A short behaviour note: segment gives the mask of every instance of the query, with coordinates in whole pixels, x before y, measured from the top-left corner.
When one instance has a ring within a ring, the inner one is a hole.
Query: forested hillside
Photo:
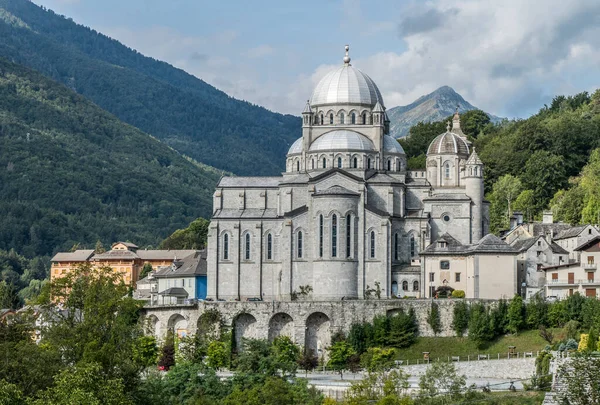
[[[600,89],[591,96],[586,92],[571,96],[556,96],[550,106],[544,106],[538,113],[527,119],[508,121],[495,125],[485,120],[481,113],[469,112],[461,115],[461,126],[473,141],[479,155],[486,166],[485,182],[488,199],[492,202],[491,211],[492,230],[498,231],[508,226],[508,210],[522,210],[528,219],[533,219],[547,208],[552,208],[556,219],[572,223],[598,223],[600,216],[600,151],[595,149],[600,147]],[[408,154],[413,167],[423,167],[425,163],[424,156],[428,143],[438,134],[444,131],[444,122],[421,124],[411,127],[411,135],[401,142]]]
[[[239,174],[265,175],[277,174],[283,170],[285,155],[290,144],[302,134],[300,118],[271,112],[261,107],[234,99],[197,78],[166,63],[147,57],[100,33],[77,24],[71,20],[39,7],[27,0],[0,0],[0,56],[35,69],[65,84],[123,120],[162,140],[180,152],[206,164]],[[299,111],[304,106],[300,102]]]
[[[221,173],[193,162],[141,131],[120,121],[80,95],[34,71],[0,58],[0,189],[0,249],[13,249],[29,257],[51,254],[55,251],[69,249],[77,242],[92,247],[99,238],[106,243],[129,239],[141,245],[151,244],[156,245],[173,231],[184,226],[199,216],[210,216],[212,202],[211,195]]]

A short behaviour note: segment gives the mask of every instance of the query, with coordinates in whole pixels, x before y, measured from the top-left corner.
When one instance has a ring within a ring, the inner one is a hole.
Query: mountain
[[[232,98],[201,80],[168,64],[145,56],[106,36],[26,0],[0,0],[0,55],[12,61],[35,69],[78,92],[124,121],[154,136],[184,154],[209,165],[238,174],[267,175],[279,174],[284,168],[285,156],[290,144],[301,136],[301,122],[299,117],[278,114],[252,104]]]
[[[434,122],[444,119],[453,114],[458,106],[459,112],[463,112],[477,109],[456,92],[450,86],[443,86],[429,94],[422,96],[412,103],[405,106],[400,106],[388,109],[387,113],[390,120],[390,135],[396,138],[404,137],[408,135],[410,128],[420,122]],[[487,113],[492,122],[500,122],[502,119]]]
[[[119,240],[131,240],[143,246],[149,244],[156,245],[175,230],[186,226],[197,217],[210,215],[212,207],[212,193],[220,175],[219,171],[191,161],[154,138],[123,122],[77,93],[35,71],[0,58],[0,189],[0,249],[14,249],[29,257],[51,254],[58,250],[70,249],[77,242],[92,248],[98,239],[106,244]]]

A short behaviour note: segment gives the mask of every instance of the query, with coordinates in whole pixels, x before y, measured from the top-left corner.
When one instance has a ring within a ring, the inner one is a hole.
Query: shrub
[[[375,347],[376,348],[370,348],[361,356],[360,360],[361,366],[371,372],[376,371],[382,371],[391,368],[394,364],[395,350],[390,348],[390,349],[379,348]]]
[[[578,344],[576,340],[574,339],[568,339],[565,345],[565,350],[575,350],[578,348]]]
[[[466,294],[465,293],[463,290],[454,290],[451,295],[452,295],[453,298],[465,298]]]
[[[457,336],[462,337],[465,331],[468,327],[469,319],[469,311],[467,303],[463,301],[460,301],[455,304],[453,312],[453,319],[452,326]]]
[[[441,325],[440,314],[438,305],[434,302],[432,301],[430,309],[428,313],[427,320],[428,323],[436,336],[440,331],[441,333]]]
[[[572,321],[567,322],[564,327],[566,334],[567,339],[576,339],[579,328],[579,322],[575,320],[570,320]]]
[[[469,338],[480,348],[487,342],[493,339],[494,336],[490,326],[490,322],[487,310],[482,304],[475,304],[471,306],[469,322]]]
[[[508,319],[507,331],[512,333],[516,333],[523,328],[524,321],[523,317],[524,309],[522,297],[519,295],[515,295],[511,301],[508,308],[507,321]]]

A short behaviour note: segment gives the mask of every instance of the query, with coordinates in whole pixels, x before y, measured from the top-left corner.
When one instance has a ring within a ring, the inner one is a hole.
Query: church
[[[316,86],[302,113],[302,136],[291,145],[287,154],[285,172],[276,177],[222,177],[213,196],[213,215],[209,229],[207,253],[208,298],[215,300],[335,300],[430,296],[431,280],[426,281],[420,253],[443,235],[448,234],[460,245],[474,245],[488,232],[489,208],[483,196],[483,165],[461,128],[459,114],[455,114],[446,131],[435,138],[427,149],[426,170],[407,170],[405,150],[389,134],[389,122],[384,101],[377,86],[369,76],[353,66],[347,47],[341,66],[326,74]]]

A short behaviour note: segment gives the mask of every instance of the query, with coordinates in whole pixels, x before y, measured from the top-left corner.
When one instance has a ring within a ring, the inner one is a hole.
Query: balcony
[[[595,271],[597,268],[597,264],[593,263],[585,263],[581,266],[586,270],[590,270]]]
[[[566,286],[570,287],[583,286],[587,286],[600,285],[600,279],[596,280],[592,279],[565,280],[552,280],[546,285],[549,287],[553,287],[553,286],[557,287]]]

